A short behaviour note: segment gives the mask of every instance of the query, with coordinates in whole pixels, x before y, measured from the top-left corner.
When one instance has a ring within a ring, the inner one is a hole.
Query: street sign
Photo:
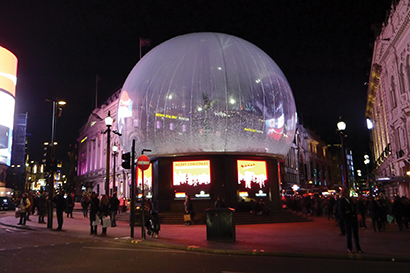
[[[137,162],[137,167],[143,171],[148,169],[150,164],[150,160],[146,155],[142,155],[138,157]]]

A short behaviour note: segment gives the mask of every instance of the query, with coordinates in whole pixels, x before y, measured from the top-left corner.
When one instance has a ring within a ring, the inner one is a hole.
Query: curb
[[[365,253],[361,254],[353,253],[344,255],[336,254],[306,253],[275,252],[255,249],[251,251],[247,250],[234,250],[216,249],[206,248],[195,245],[182,245],[161,243],[143,239],[134,239],[130,237],[114,237],[110,238],[104,238],[110,240],[115,240],[122,243],[137,244],[143,246],[167,249],[172,249],[176,250],[187,251],[220,255],[264,256],[282,257],[303,258],[325,259],[344,260],[355,260],[368,261],[410,263],[410,257],[389,257],[377,256]],[[36,231],[38,229],[27,226],[14,225],[1,222],[0,223],[2,225],[19,229]]]
[[[0,223],[0,224],[4,226],[13,227],[18,229],[33,230],[37,230],[34,228],[32,228],[28,226],[24,225],[14,225],[8,224],[1,222]]]
[[[241,250],[229,250],[215,249],[205,248],[198,246],[193,245],[189,246],[167,244],[152,242],[144,240],[135,240],[127,237],[125,238],[116,238],[114,239],[122,242],[134,244],[138,244],[144,246],[178,250],[187,251],[216,254],[219,255],[225,255],[268,256],[281,257],[304,258],[325,259],[348,260],[376,261],[383,262],[393,262],[410,263],[410,258],[401,258],[403,257],[395,258],[374,256],[363,254],[353,254],[339,255],[325,254],[311,253],[312,254],[303,253],[272,252],[260,250],[247,251]]]

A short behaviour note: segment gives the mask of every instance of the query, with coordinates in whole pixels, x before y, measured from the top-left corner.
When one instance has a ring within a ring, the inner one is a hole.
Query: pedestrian
[[[372,220],[372,226],[375,232],[381,230],[381,229],[380,210],[379,205],[375,198],[373,197],[372,196],[369,206],[369,214]]]
[[[354,203],[352,198],[350,198],[350,194],[349,189],[345,187],[342,190],[342,197],[340,198],[339,215],[343,221],[345,225],[346,233],[346,237],[348,252],[351,253],[352,251],[352,234],[354,239],[356,249],[358,253],[363,253],[363,252],[360,246],[359,237],[358,232],[359,228],[356,205]]]
[[[45,223],[44,218],[46,210],[46,197],[43,190],[42,189],[38,198],[37,204],[38,212],[38,223]]]
[[[190,220],[186,220],[185,223],[185,225],[189,225],[194,223],[196,221],[194,220],[195,214],[192,200],[191,199],[190,195],[187,195],[184,204],[185,215],[189,215]]]
[[[91,235],[97,235],[97,228],[99,220],[98,214],[100,205],[99,204],[99,200],[97,194],[94,192],[92,192],[90,199],[90,211],[89,215],[91,231],[90,232]]]
[[[27,221],[31,221],[30,216],[29,218],[30,214],[34,214],[34,203],[33,192],[31,191],[30,190],[27,196],[28,200],[29,198],[30,204],[29,208],[27,208],[26,215]]]
[[[399,231],[402,231],[404,227],[404,224],[403,219],[406,213],[406,208],[401,199],[398,195],[396,195],[393,204],[392,209],[392,213],[396,220],[397,226],[398,224]]]
[[[357,201],[357,206],[358,212],[360,216],[360,222],[359,220],[360,228],[365,229],[367,228],[366,221],[366,216],[368,208],[367,207],[367,203],[365,199],[364,199],[362,195],[360,195],[358,200]]]
[[[124,208],[122,208],[124,204],[124,200],[122,196],[121,196],[117,199],[119,199],[118,214],[121,214],[123,209]]]
[[[150,214],[152,209],[152,203],[150,199],[146,199],[144,203],[145,210],[149,213],[147,214]]]
[[[90,204],[90,197],[89,199],[88,194],[84,194],[81,200],[81,201],[82,210],[84,218],[88,217],[88,208]]]
[[[75,200],[74,193],[72,193],[68,195],[67,200],[67,208],[66,212],[67,214],[67,218],[71,217],[72,219],[73,217],[73,211],[75,204]]]
[[[27,215],[29,209],[31,204],[29,199],[26,193],[23,193],[22,197],[20,200],[19,209],[20,207],[20,219],[18,225],[26,225]]]
[[[337,196],[336,194],[336,199],[334,209],[334,215],[336,223],[339,228],[340,232],[339,235],[341,236],[345,236],[346,232],[345,225],[343,220],[340,216],[339,209],[341,201],[341,199],[338,194]]]
[[[226,207],[225,202],[220,198],[222,197],[218,196],[216,202],[215,200],[214,207],[217,208],[224,208]]]
[[[64,197],[64,194],[62,190],[60,190],[57,196],[54,197],[53,201],[55,205],[57,218],[58,226],[56,230],[56,231],[60,231],[62,230],[63,222],[63,214],[65,210],[67,205],[66,200]]]
[[[106,218],[110,215],[109,204],[109,200],[107,195],[105,194],[103,195],[102,196],[100,202],[99,215],[98,213],[100,220],[101,218],[102,232],[101,236],[105,236],[107,232],[107,227],[109,226],[108,221],[109,223],[109,218]]]
[[[119,199],[117,198],[117,194],[115,191],[113,195],[110,199],[109,202],[110,213],[111,223],[111,227],[115,227],[116,225],[116,215],[118,210],[119,204]]]

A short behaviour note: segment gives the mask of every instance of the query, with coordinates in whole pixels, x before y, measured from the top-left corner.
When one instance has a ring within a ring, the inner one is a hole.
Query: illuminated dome
[[[218,33],[193,33],[172,38],[154,48],[142,58],[132,70],[124,83],[119,103],[117,115],[118,129],[122,134],[121,141],[126,152],[131,150],[132,139],[136,140],[137,151],[144,148],[152,150],[152,155],[160,155],[213,152],[264,153],[286,156],[293,140],[296,124],[296,107],[289,83],[277,64],[265,53],[253,44],[234,36]]]

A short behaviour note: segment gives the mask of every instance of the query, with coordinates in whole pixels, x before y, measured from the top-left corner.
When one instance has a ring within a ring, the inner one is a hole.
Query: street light
[[[112,146],[113,154],[113,193],[115,192],[116,186],[116,158],[118,154],[118,147],[115,143],[113,147]]]
[[[51,142],[47,145],[51,148],[46,151],[51,153],[51,154],[47,156],[53,161],[55,161],[55,147],[56,143],[55,141],[56,123],[57,119],[61,114],[61,110],[63,110],[57,106],[61,105],[61,106],[66,104],[66,102],[64,101],[59,101],[56,99],[46,99],[47,102],[52,102],[53,106],[52,121],[52,123]],[[52,229],[53,221],[53,208],[52,204],[54,189],[54,170],[50,169],[49,172],[47,190],[49,194],[49,198],[47,224],[47,228],[48,228]]]
[[[108,197],[109,195],[109,184],[110,164],[110,142],[111,132],[111,127],[112,125],[114,120],[113,119],[110,115],[110,111],[109,111],[107,116],[104,121],[105,121],[105,125],[107,126],[107,129],[104,133],[103,131],[104,135],[106,132],[107,136],[107,149],[106,168],[106,174],[105,189],[105,193]],[[112,131],[114,133],[120,136],[122,135],[116,131]]]
[[[346,128],[346,124],[339,116],[339,121],[337,124],[337,130],[340,136],[342,153],[342,164],[341,164],[343,171],[342,176],[343,174],[343,186],[348,188],[349,187],[348,182],[347,172],[346,170],[347,166],[346,159],[344,144],[344,131]]]

